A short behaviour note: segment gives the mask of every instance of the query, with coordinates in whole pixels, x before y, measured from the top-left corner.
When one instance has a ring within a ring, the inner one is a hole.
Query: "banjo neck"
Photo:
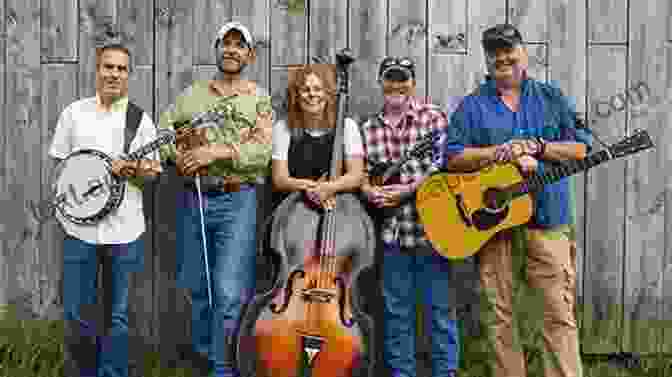
[[[131,160],[137,160],[158,149],[162,146],[166,144],[172,143],[175,139],[175,134],[171,132],[166,132],[165,134],[160,136],[153,141],[144,145],[135,151],[127,155],[124,159]]]

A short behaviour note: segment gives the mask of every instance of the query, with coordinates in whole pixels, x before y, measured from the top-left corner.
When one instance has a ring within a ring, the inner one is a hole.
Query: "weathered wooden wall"
[[[191,2],[172,0],[0,0],[0,102],[2,109],[0,176],[0,303],[25,294],[39,313],[50,304],[58,304],[62,231],[52,222],[44,222],[42,208],[32,208],[46,196],[45,185],[52,167],[46,152],[60,111],[74,99],[94,94],[94,55],[91,36],[105,23],[115,23],[133,39],[135,71],[131,78],[131,96],[157,119],[161,111],[194,79],[209,77],[216,69],[211,43],[217,28],[228,19],[238,19],[250,26],[261,41],[258,60],[250,75],[280,98],[286,87],[286,65],[309,62],[312,56],[333,55],[338,48],[350,47],[359,58],[353,71],[351,111],[362,116],[376,110],[382,101],[375,77],[378,62],[386,54],[406,54],[418,60],[418,90],[442,105],[471,89],[484,75],[480,35],[487,26],[508,21],[519,26],[530,46],[532,71],[537,78],[558,80],[566,93],[575,97],[579,111],[589,111],[590,125],[605,142],[614,142],[635,128],[649,129],[658,147],[655,151],[600,167],[576,179],[578,211],[578,286],[583,352],[672,352],[671,329],[663,324],[672,319],[672,255],[671,250],[672,218],[669,173],[671,131],[669,110],[634,115],[629,106],[608,116],[592,114],[594,102],[609,100],[615,110],[625,105],[614,96],[643,81],[650,87],[652,104],[665,101],[672,89],[672,7],[667,0],[633,2],[625,0],[427,0],[423,1],[381,0],[306,1],[306,10],[298,15],[288,11],[281,0],[198,0]],[[151,344],[170,358],[177,343],[189,343],[189,305],[183,292],[174,288],[174,186],[170,175],[146,191],[145,202],[150,231],[144,236],[147,243],[145,271],[133,277],[131,296],[131,331],[140,341],[132,345]]]

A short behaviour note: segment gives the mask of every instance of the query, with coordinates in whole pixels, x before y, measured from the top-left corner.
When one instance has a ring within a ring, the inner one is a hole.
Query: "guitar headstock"
[[[622,157],[655,147],[655,146],[647,131],[639,129],[633,132],[633,134],[610,146],[609,149],[614,158]]]

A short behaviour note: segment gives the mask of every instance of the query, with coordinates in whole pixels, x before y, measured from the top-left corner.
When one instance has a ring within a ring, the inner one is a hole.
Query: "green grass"
[[[61,377],[63,373],[63,321],[20,320],[9,310],[4,315],[0,311],[0,377]],[[584,357],[584,377],[672,377],[672,359],[665,360],[662,356],[643,359],[641,367],[629,369],[619,367],[605,361],[593,360]],[[541,319],[532,317],[528,314],[521,313],[519,319],[521,326],[521,343],[528,359],[529,377],[543,377],[541,370],[542,362],[541,334],[538,328]],[[490,354],[489,347],[484,338],[464,337],[461,377],[486,377],[490,375],[486,361]],[[143,377],[192,377],[191,369],[173,368],[161,368],[159,355],[155,353],[146,353],[142,367]]]

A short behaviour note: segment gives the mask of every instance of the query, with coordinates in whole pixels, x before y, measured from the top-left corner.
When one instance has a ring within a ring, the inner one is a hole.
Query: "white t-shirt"
[[[291,142],[291,132],[288,127],[286,120],[282,119],[274,122],[272,133],[272,159],[276,160],[287,161],[289,149]],[[358,129],[358,125],[353,119],[345,118],[344,123],[344,129],[343,133],[345,146],[344,146],[346,158],[364,158],[364,153],[361,134]],[[306,132],[315,138],[323,135],[329,130],[321,129],[307,129]]]
[[[64,109],[59,118],[48,155],[54,158],[63,159],[76,150],[89,148],[98,150],[115,159],[123,153],[126,111],[98,112],[96,108],[97,101],[96,96],[75,101]],[[98,244],[116,244],[129,243],[136,240],[145,232],[146,228],[143,210],[142,191],[127,182],[124,199],[117,210],[111,213],[96,225],[81,225],[72,223],[66,220],[62,222],[63,229],[69,235],[89,243]],[[156,129],[150,117],[144,112],[135,136],[129,147],[129,153],[156,139],[157,134]],[[142,158],[159,160],[158,153],[154,152]]]

